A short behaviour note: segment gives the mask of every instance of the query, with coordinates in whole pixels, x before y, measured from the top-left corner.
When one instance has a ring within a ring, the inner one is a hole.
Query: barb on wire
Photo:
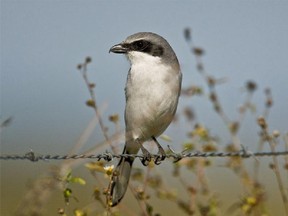
[[[120,159],[121,158],[129,158],[127,157],[138,158],[144,161],[148,157],[141,154],[115,154],[107,152],[100,154],[94,155],[96,154],[90,154],[86,155],[84,154],[62,155],[43,155],[37,154],[31,150],[31,151],[27,153],[22,155],[18,154],[6,154],[0,155],[0,160],[29,160],[33,162],[53,160],[65,160],[88,159],[92,159],[110,161],[116,158]],[[252,157],[275,156],[279,156],[288,155],[288,151],[268,152],[258,152],[254,153],[243,148],[239,151],[235,152],[194,152],[184,153],[186,152],[177,153],[172,149],[168,146],[171,153],[166,154],[166,158],[172,158],[174,162],[178,162],[184,158],[201,157],[235,157],[248,158]],[[156,154],[151,154],[150,158],[156,159],[160,155]]]

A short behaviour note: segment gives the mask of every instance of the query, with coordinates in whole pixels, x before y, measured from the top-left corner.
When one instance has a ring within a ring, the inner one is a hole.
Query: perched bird
[[[156,164],[165,159],[165,152],[155,138],[162,134],[172,121],[177,108],[178,100],[181,88],[182,75],[177,57],[169,44],[163,37],[151,32],[139,32],[128,37],[122,43],[112,46],[109,52],[125,54],[130,62],[131,66],[128,73],[125,91],[126,99],[125,117],[126,131],[126,140],[123,154],[136,154],[141,149],[144,155],[149,159],[149,152],[141,145],[146,141],[152,140],[158,145],[160,157],[154,160]],[[113,206],[118,204],[124,196],[127,189],[134,158],[128,158],[121,158],[113,174],[108,191],[108,205]],[[145,159],[141,162],[145,165]]]

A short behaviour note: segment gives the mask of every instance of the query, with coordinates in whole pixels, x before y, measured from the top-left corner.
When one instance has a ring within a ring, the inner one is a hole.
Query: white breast
[[[132,52],[127,55],[131,62],[131,68],[128,77],[126,87],[126,108],[125,113],[126,127],[126,131],[131,134],[133,139],[138,139],[145,141],[149,139],[153,136],[157,137],[168,127],[174,116],[177,106],[181,82],[181,75],[180,71],[175,71],[172,66],[163,63],[160,57],[156,57],[140,52]]]

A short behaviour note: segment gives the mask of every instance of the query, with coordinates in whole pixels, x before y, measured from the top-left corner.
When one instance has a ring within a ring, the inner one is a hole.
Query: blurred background
[[[205,82],[196,69],[195,59],[191,52],[191,43],[186,43],[183,32],[186,27],[191,28],[193,44],[206,50],[203,59],[205,67],[209,74],[217,78],[226,78],[227,82],[217,87],[221,102],[227,115],[232,119],[237,118],[237,110],[245,98],[244,89],[245,84],[249,79],[257,83],[257,90],[253,100],[257,108],[254,114],[248,114],[244,120],[239,135],[244,146],[253,151],[257,150],[258,132],[256,117],[262,114],[265,107],[265,96],[264,91],[267,87],[271,88],[274,103],[268,121],[270,130],[276,129],[287,134],[288,104],[287,88],[288,72],[287,52],[288,48],[288,1],[196,1],[101,1],[11,0],[1,0],[1,122],[8,118],[13,117],[10,126],[1,129],[1,154],[24,154],[31,150],[40,154],[67,154],[75,144],[93,117],[94,111],[85,105],[89,94],[81,75],[77,69],[77,65],[83,62],[86,56],[93,58],[88,67],[89,80],[96,84],[95,90],[97,100],[105,125],[109,128],[108,132],[113,134],[114,126],[107,118],[113,114],[119,114],[121,130],[125,128],[123,116],[125,104],[124,90],[129,64],[124,56],[108,53],[110,47],[124,40],[127,36],[140,31],[149,31],[157,33],[167,39],[176,53],[182,68],[184,88],[193,85],[205,87]],[[11,215],[27,189],[37,177],[46,173],[50,166],[58,162],[1,161],[1,215]],[[202,97],[182,98],[179,103],[178,112],[180,116],[186,106],[192,107],[195,117],[192,123],[181,118],[165,132],[173,141],[169,144],[176,150],[181,151],[179,144],[185,141],[187,130],[198,122],[208,125],[209,130],[218,136],[224,145],[230,142],[227,130],[218,115],[214,112],[209,100]],[[268,168],[269,158],[262,158],[264,166],[263,177],[268,187],[269,199],[269,207],[274,207],[272,215],[284,215],[283,207],[273,172]],[[223,190],[230,181],[232,187],[234,181],[231,173],[225,177],[225,168],[216,167],[212,172],[214,186],[219,191]],[[89,149],[104,140],[103,134],[98,124],[81,151]],[[57,206],[64,204],[61,195],[55,195],[57,201],[49,203],[52,212],[56,212]],[[89,178],[89,171],[80,171],[83,178]],[[228,199],[232,192],[217,192]],[[104,146],[99,153],[110,150],[108,146]],[[90,200],[91,184],[86,190]],[[120,150],[124,142],[119,142]],[[165,168],[170,162],[161,165]],[[164,141],[162,146],[168,146]],[[217,175],[218,171],[224,175]]]

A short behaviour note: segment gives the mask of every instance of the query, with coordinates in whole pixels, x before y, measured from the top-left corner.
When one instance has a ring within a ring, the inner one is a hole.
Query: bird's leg
[[[145,146],[142,145],[142,142],[141,144],[137,138],[136,140],[137,144],[139,145],[141,150],[143,154],[143,156],[144,157],[140,158],[141,162],[144,166],[147,166],[151,160],[151,155],[147,149],[143,147]]]
[[[152,137],[153,141],[155,142],[158,148],[158,155],[155,159],[154,163],[157,165],[159,165],[161,162],[162,161],[166,158],[166,154],[164,150],[157,140],[153,135]]]

